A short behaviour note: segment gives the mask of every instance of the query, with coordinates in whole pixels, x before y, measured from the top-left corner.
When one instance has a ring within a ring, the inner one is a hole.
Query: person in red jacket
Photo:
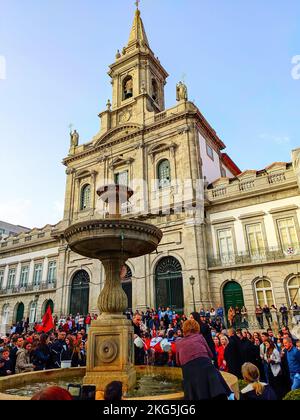
[[[88,334],[90,328],[91,322],[91,317],[89,313],[85,319],[86,333]]]
[[[223,335],[220,338],[220,345],[217,352],[218,358],[218,368],[222,371],[228,372],[228,368],[225,360],[224,359],[225,348],[226,348],[229,342],[227,337]]]

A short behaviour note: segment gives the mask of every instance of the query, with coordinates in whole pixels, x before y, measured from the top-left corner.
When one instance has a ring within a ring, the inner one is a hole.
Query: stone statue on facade
[[[76,147],[79,145],[79,135],[77,131],[75,130],[72,132],[71,130],[70,135],[70,154],[74,154],[75,152]]]
[[[176,98],[178,102],[181,101],[187,101],[188,99],[188,94],[187,87],[184,83],[180,81],[177,85],[176,88]]]

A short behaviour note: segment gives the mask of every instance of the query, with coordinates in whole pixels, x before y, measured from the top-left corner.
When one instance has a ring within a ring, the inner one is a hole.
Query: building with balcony
[[[207,257],[212,301],[221,300],[227,309],[232,305],[244,305],[253,313],[256,304],[280,307],[283,303],[289,307],[295,302],[300,302],[299,290],[300,286],[299,268],[300,254],[300,230],[299,226],[300,208],[298,160],[299,150],[293,152],[293,163],[276,162],[262,171],[248,170],[233,178],[224,177],[215,181],[208,186],[206,192],[206,215]]]
[[[231,305],[247,306],[249,313],[253,313],[257,304],[291,305],[294,300],[299,300],[300,246],[299,218],[300,214],[300,149],[293,152],[291,163],[276,162],[263,170],[249,170],[242,172],[225,151],[225,145],[194,103],[188,100],[186,90],[183,95],[178,85],[174,92],[175,105],[166,110],[164,90],[168,74],[151,49],[140,14],[137,9],[128,42],[122,53],[117,52],[115,62],[108,68],[112,86],[112,99],[99,115],[101,122],[99,132],[85,144],[79,144],[78,132],[71,133],[71,145],[68,156],[63,161],[66,168],[66,193],[63,219],[56,225],[19,233],[0,242],[0,324],[6,327],[25,317],[31,322],[41,319],[46,307],[50,304],[57,316],[78,313],[98,313],[97,300],[104,283],[104,271],[100,262],[82,257],[69,250],[64,237],[64,230],[77,222],[106,217],[107,209],[105,204],[98,200],[97,188],[115,182],[130,185],[136,194],[121,208],[124,216],[154,224],[163,230],[163,238],[156,253],[129,261],[120,275],[130,308],[144,310],[148,307],[169,306],[178,311],[192,312],[195,304],[197,310],[221,304],[227,309]]]

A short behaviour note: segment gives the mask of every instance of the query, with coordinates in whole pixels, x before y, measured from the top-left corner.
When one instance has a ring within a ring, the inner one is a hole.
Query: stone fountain
[[[86,257],[100,260],[105,270],[105,285],[98,299],[98,307],[101,314],[97,321],[93,321],[89,333],[86,375],[84,379],[85,384],[97,386],[97,391],[103,391],[108,383],[115,380],[122,381],[124,390],[131,390],[136,385],[136,371],[134,367],[134,345],[133,328],[131,322],[123,315],[128,306],[127,297],[121,286],[121,271],[127,260],[149,254],[156,250],[163,236],[162,232],[153,225],[121,217],[121,206],[129,201],[133,194],[132,190],[126,186],[112,184],[99,188],[97,192],[101,200],[108,205],[109,211],[105,218],[100,220],[90,220],[73,225],[65,231],[65,238],[73,251]]]

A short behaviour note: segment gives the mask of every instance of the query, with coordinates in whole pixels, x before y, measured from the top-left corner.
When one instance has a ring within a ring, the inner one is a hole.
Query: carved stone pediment
[[[95,147],[120,139],[136,132],[137,132],[143,128],[140,125],[136,124],[132,123],[134,124],[125,124],[119,125],[116,127],[112,129],[107,132],[96,141],[95,146]]]
[[[152,162],[154,162],[155,155],[156,155],[165,151],[171,151],[172,154],[175,155],[175,152],[178,146],[176,143],[166,144],[168,143],[163,143],[156,145],[151,148],[148,153],[151,158]]]
[[[134,158],[130,157],[128,158],[118,157],[113,160],[114,161],[110,164],[110,168],[113,169],[114,169],[120,166],[129,165],[133,163],[134,162]]]
[[[97,172],[93,170],[78,170],[80,171],[76,171],[76,175],[75,178],[76,180],[80,180],[85,178],[94,177],[97,175]]]

